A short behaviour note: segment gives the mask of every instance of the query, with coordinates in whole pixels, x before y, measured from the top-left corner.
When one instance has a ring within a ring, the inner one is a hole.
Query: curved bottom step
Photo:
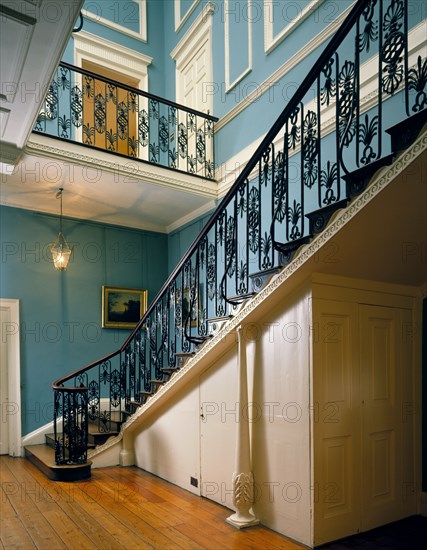
[[[77,465],[56,465],[55,460],[55,455],[54,450],[46,445],[39,445],[25,446],[25,457],[50,479],[54,481],[78,481],[90,478],[91,476],[91,468],[92,462],[88,460],[85,464]]]

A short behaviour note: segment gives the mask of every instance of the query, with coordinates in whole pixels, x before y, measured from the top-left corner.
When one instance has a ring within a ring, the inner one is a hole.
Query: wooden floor
[[[26,549],[36,548],[52,550],[67,548],[74,550],[81,549],[186,549],[299,550],[305,548],[266,528],[258,526],[240,531],[224,522],[230,514],[229,510],[206,499],[194,495],[137,468],[109,468],[93,470],[91,480],[71,483],[55,482],[49,480],[25,459],[2,456],[0,460],[1,508],[0,549]]]

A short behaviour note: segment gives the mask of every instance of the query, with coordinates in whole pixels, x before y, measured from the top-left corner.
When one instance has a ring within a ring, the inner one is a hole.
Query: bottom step
[[[54,450],[46,445],[32,445],[25,447],[25,457],[31,462],[50,479],[54,481],[77,481],[90,478],[91,476],[91,468],[92,462],[88,460],[85,464],[79,465],[55,465],[55,454]]]

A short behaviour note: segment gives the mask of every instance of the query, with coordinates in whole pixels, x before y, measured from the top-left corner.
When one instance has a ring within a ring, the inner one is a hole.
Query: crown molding
[[[105,170],[124,177],[143,180],[144,182],[188,192],[213,199],[217,199],[217,183],[210,180],[200,179],[195,180],[194,176],[179,172],[175,172],[163,167],[142,162],[132,158],[118,156],[114,156],[114,163],[111,159],[112,155],[106,152],[88,148],[86,154],[84,147],[78,144],[56,140],[47,136],[32,134],[31,138],[26,145],[25,152],[29,154],[57,159],[68,163],[72,162],[92,168]],[[56,146],[57,142],[61,144]]]

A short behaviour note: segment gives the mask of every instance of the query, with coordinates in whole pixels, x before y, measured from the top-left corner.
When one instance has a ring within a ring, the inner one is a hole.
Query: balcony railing
[[[280,115],[204,228],[168,279],[133,332],[117,351],[57,381],[53,386],[55,397],[54,422],[63,417],[64,434],[56,437],[56,459],[58,463],[86,460],[87,424],[96,421],[100,431],[110,431],[114,419],[122,419],[146,399],[152,389],[153,381],[166,380],[178,369],[182,357],[196,352],[212,334],[215,324],[232,316],[237,306],[260,290],[272,274],[288,263],[299,248],[324,229],[331,216],[364,190],[372,175],[381,167],[391,164],[398,153],[414,141],[426,120],[427,106],[427,60],[419,54],[425,51],[425,42],[417,45],[417,37],[410,43],[409,36],[425,37],[419,24],[414,23],[415,31],[411,35],[407,0],[359,0]]]
[[[60,139],[70,141],[93,148],[208,179],[214,180],[214,124],[218,119],[210,115],[183,106],[132,87],[65,63],[61,62],[52,81],[35,125],[34,131]]]

